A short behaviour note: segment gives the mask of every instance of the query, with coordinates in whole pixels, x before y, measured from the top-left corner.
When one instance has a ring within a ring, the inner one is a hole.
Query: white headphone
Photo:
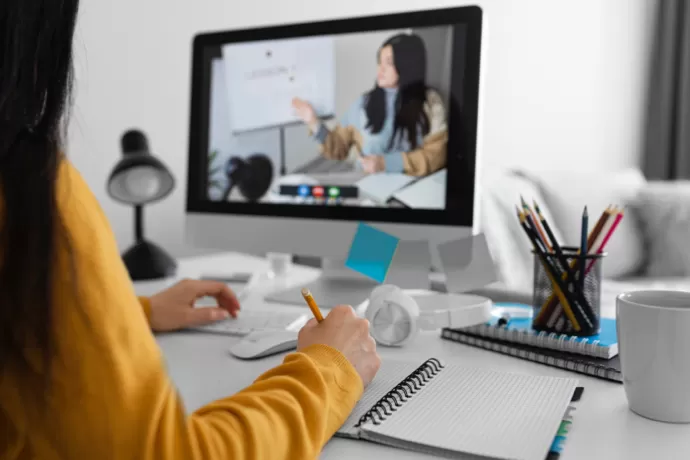
[[[377,343],[388,346],[401,346],[410,341],[416,336],[419,330],[434,330],[444,328],[463,328],[487,322],[491,319],[493,305],[490,299],[474,295],[448,294],[431,291],[419,290],[404,291],[395,285],[383,285],[375,288],[369,298],[365,316],[370,321],[370,333]]]

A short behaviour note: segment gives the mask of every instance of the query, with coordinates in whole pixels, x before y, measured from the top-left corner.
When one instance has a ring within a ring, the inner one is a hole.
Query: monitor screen
[[[471,7],[200,35],[195,40],[188,210],[192,211],[358,220],[471,225],[474,193],[479,51],[477,8]]]

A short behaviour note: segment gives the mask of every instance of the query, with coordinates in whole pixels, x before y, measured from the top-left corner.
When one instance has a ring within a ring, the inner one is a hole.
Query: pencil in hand
[[[301,292],[314,317],[320,324],[324,319],[317,304],[314,299],[309,289],[303,288]]]

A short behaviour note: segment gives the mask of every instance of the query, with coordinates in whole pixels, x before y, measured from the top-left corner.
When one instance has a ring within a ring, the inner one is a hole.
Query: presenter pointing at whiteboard
[[[319,144],[323,156],[330,159],[346,160],[353,145],[358,153],[358,162],[365,173],[392,172],[418,176],[425,176],[446,167],[448,137],[446,113],[440,94],[426,85],[426,52],[423,40],[417,35],[398,34],[388,39],[379,49],[376,85],[353,104],[334,129],[328,129],[318,118],[310,102],[297,98],[293,99],[292,105],[298,115],[309,128],[311,135]]]

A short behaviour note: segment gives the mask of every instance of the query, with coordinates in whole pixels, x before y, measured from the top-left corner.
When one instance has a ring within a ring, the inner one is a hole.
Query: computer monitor
[[[477,158],[482,12],[477,6],[451,8],[198,34],[194,39],[186,220],[186,236],[191,245],[256,253],[279,252],[323,258],[328,269],[310,288],[325,302],[333,304],[370,294],[373,282],[341,268],[358,224],[363,221],[405,240],[428,240],[432,250],[440,243],[470,235],[476,226],[478,209]],[[286,297],[301,301],[297,290]]]

